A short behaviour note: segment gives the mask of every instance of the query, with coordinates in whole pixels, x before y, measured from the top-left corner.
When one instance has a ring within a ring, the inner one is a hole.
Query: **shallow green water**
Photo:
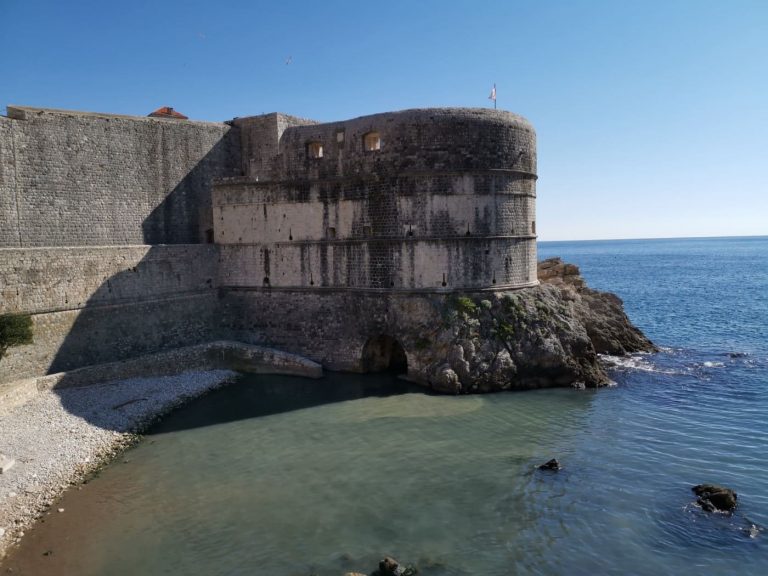
[[[763,542],[743,536],[743,518],[711,518],[688,506],[693,498],[679,475],[696,462],[670,463],[664,455],[656,457],[658,438],[650,439],[651,453],[638,448],[646,441],[625,421],[634,407],[632,384],[596,392],[554,390],[465,397],[431,396],[387,376],[330,375],[319,382],[289,377],[251,376],[180,409],[151,431],[146,440],[80,490],[71,491],[59,504],[66,512],[52,515],[25,539],[24,547],[9,564],[18,574],[87,575],[184,574],[340,575],[349,570],[369,573],[385,553],[420,567],[422,574],[471,574],[702,573],[731,574],[735,560],[743,573],[758,573],[766,556]],[[557,474],[535,470],[535,465],[557,455],[566,468]]]
[[[332,375],[318,382],[286,377],[252,376],[195,402],[166,419],[137,447],[81,490],[64,499],[65,515],[49,517],[46,528],[53,534],[64,517],[78,525],[57,528],[63,541],[29,541],[29,558],[50,547],[54,554],[39,557],[39,566],[69,574],[339,574],[346,570],[370,571],[384,553],[432,568],[434,573],[506,573],[510,564],[533,565],[547,553],[550,539],[525,536],[542,518],[531,496],[545,489],[556,499],[563,489],[563,477],[533,472],[533,465],[554,455],[568,458],[561,443],[584,427],[594,395],[564,391],[457,398],[425,395],[387,377]]]

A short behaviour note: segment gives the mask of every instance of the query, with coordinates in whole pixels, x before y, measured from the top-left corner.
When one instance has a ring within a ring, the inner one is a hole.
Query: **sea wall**
[[[8,107],[8,117],[0,117],[0,247],[20,247],[195,243],[204,241],[212,228],[210,186],[212,179],[240,174],[241,170],[239,130],[226,124],[208,123],[18,107]]]
[[[566,277],[568,282],[551,282],[518,290],[451,293],[426,293],[329,289],[325,291],[276,289],[249,290],[222,288],[221,319],[233,340],[271,346],[310,358],[332,370],[363,372],[389,367],[407,373],[409,379],[446,393],[467,393],[560,386],[601,386],[610,382],[598,359],[598,354],[624,354],[641,351],[653,351],[656,347],[628,320],[619,297],[587,288],[574,265],[549,261],[542,264],[552,272],[549,278]]]
[[[85,247],[16,249],[0,249],[0,313],[30,313],[33,321],[33,344],[10,348],[0,363],[0,383],[78,368],[83,366],[116,361],[215,339],[218,334],[216,279],[217,249],[214,245],[168,245],[160,246]]]
[[[232,339],[253,344],[270,346],[309,358],[332,370],[363,372],[366,368],[363,364],[363,349],[369,340],[380,335],[387,335],[399,340],[407,352],[417,346],[417,331],[414,327],[422,317],[434,318],[433,311],[437,311],[430,297],[405,294],[339,290],[316,291],[312,290],[239,290],[223,289],[221,310],[222,321]],[[409,362],[408,370],[417,371],[419,367]],[[438,300],[445,298],[437,295]]]

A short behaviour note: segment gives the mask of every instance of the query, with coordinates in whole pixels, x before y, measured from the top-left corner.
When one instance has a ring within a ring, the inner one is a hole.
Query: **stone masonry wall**
[[[358,372],[362,370],[363,347],[370,338],[384,334],[392,336],[400,342],[407,352],[418,344],[412,336],[413,325],[419,318],[433,316],[445,296],[403,294],[384,294],[330,290],[325,292],[277,290],[271,291],[251,291],[225,290],[222,302],[222,319],[233,339],[253,344],[266,345],[307,357],[330,369]]]
[[[38,248],[28,249],[0,249],[0,313],[28,312],[37,313],[76,309],[88,306],[116,304],[212,291],[216,286],[217,248],[212,245],[168,245],[156,246]]]
[[[516,238],[445,239],[383,240],[312,243],[285,243],[221,246],[219,281],[222,286],[246,288],[264,287],[273,289],[298,288],[319,290],[331,288],[428,291],[482,290],[520,287],[535,284],[536,255],[529,242]]]
[[[197,245],[10,249],[0,249],[0,313],[32,313],[34,344],[10,348],[0,363],[0,383],[96,364],[127,359],[142,355],[208,341],[218,337],[218,302],[216,287],[217,248],[212,245]]]
[[[206,231],[211,228],[210,185],[214,178],[237,175],[241,172],[239,132],[236,128],[221,124],[73,112],[17,107],[8,107],[9,118],[0,118],[0,247],[15,247],[195,243],[205,241]]]
[[[266,136],[273,142],[276,134],[279,141],[279,152],[270,159],[263,155],[257,165],[259,173],[245,172],[252,179],[281,181],[345,177],[376,174],[381,175],[396,175],[429,172],[454,171],[462,172],[493,169],[515,170],[532,175],[536,173],[535,131],[529,122],[520,116],[501,110],[457,108],[417,109],[377,114],[338,122],[318,123],[278,114],[236,120],[234,124],[240,127],[246,140],[248,131],[256,130],[251,140],[251,149],[259,149],[254,143],[264,139],[265,122],[280,124],[280,131]],[[367,151],[364,146],[365,135],[374,132],[380,135],[380,150]],[[322,158],[312,158],[309,143],[322,144]]]
[[[536,284],[535,205],[536,157],[534,129],[526,120],[509,112],[471,109],[425,109],[372,115],[342,122],[315,124],[292,119],[294,126],[280,114],[238,120],[249,162],[245,177],[227,180],[214,185],[214,238],[222,247],[220,280],[223,287],[326,288],[433,291],[517,288]],[[375,133],[376,146],[364,144]]]
[[[13,120],[0,116],[0,246],[20,246],[20,236],[17,217],[16,190],[15,134]]]

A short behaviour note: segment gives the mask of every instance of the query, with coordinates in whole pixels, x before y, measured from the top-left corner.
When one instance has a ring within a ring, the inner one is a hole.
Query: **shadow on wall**
[[[146,218],[142,224],[144,243],[148,245],[169,244],[213,243],[213,222],[211,186],[213,180],[223,177],[240,175],[242,169],[239,155],[240,143],[240,132],[232,128],[213,147],[184,177]],[[164,166],[163,173],[168,174],[172,172],[172,167],[166,165],[170,160],[166,157],[161,160]]]
[[[58,322],[64,326],[75,317],[47,370],[48,375],[78,368],[131,359],[150,354],[221,339],[222,333],[218,326],[216,276],[217,248],[205,241],[212,241],[211,181],[218,177],[239,175],[239,135],[232,129],[165,196],[142,223],[144,242],[149,245],[143,253],[141,247],[116,247],[109,257],[125,266],[123,270],[106,278],[83,304],[65,300],[59,304]],[[73,395],[62,392],[66,389],[78,385],[78,374],[66,374],[56,385],[65,408],[97,426],[109,427],[109,422],[81,403],[72,401]],[[68,309],[73,305],[81,310]]]

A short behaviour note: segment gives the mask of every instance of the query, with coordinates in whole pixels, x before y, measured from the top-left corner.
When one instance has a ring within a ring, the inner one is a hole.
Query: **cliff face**
[[[552,258],[539,264],[540,286],[516,291],[453,297],[444,301],[441,322],[423,326],[421,350],[416,350],[409,356],[421,366],[418,375],[426,385],[445,393],[467,393],[563,386],[597,387],[610,382],[598,359],[598,354],[624,354],[642,351],[654,351],[656,347],[629,320],[624,312],[622,301],[615,295],[586,288],[577,267]]]

